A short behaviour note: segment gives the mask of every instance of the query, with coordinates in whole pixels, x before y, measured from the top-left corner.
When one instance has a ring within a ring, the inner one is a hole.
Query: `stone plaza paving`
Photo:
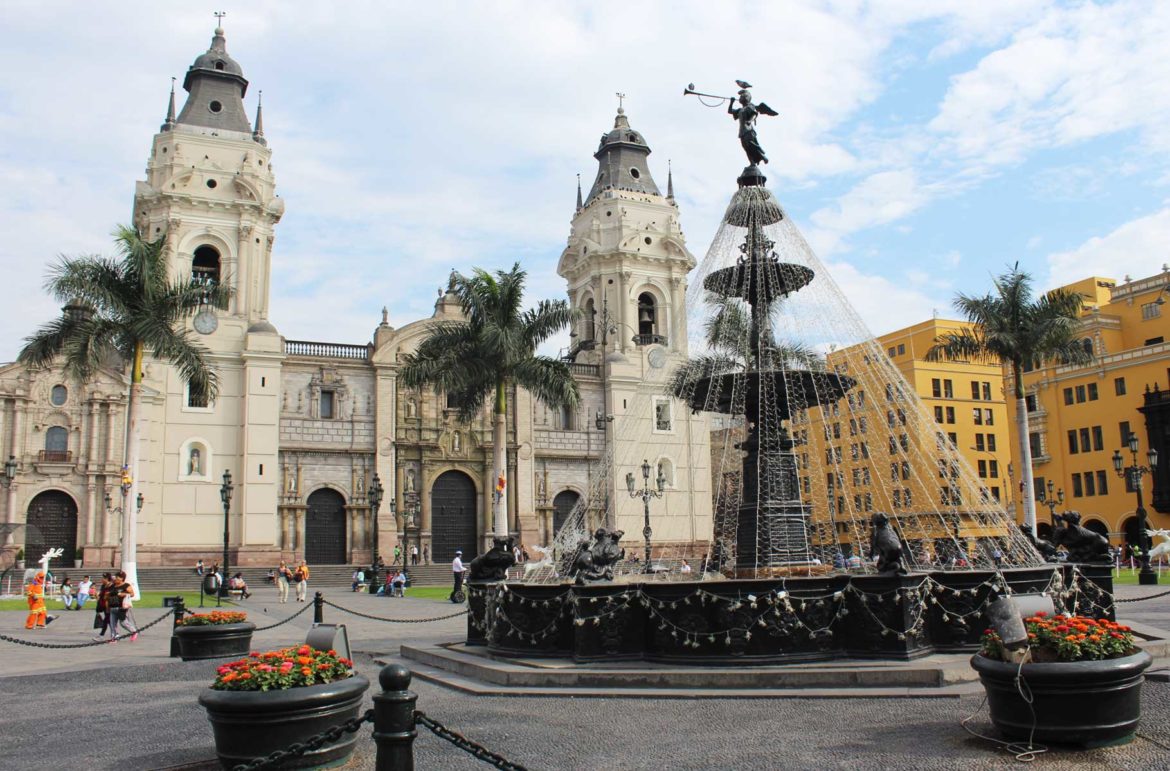
[[[958,722],[978,709],[983,696],[974,690],[946,698],[685,698],[569,698],[553,696],[474,696],[415,679],[419,710],[530,769],[775,769],[936,769],[943,767],[994,769],[1018,766],[1009,755],[965,732]],[[211,679],[217,662],[183,662],[168,657],[170,624],[168,620],[141,635],[138,641],[69,650],[39,649],[0,641],[4,665],[0,686],[7,706],[0,715],[0,769],[216,769],[210,727],[195,698]],[[1170,769],[1170,683],[1150,679],[1143,689],[1143,718],[1138,738],[1128,746],[1082,752],[1054,750],[1035,761],[1035,768]],[[346,624],[360,671],[376,683],[377,666],[372,659],[395,660],[400,645],[462,640],[463,618],[414,624],[393,624],[364,619],[325,607],[325,621]],[[334,590],[325,596],[343,607],[391,618],[431,618],[458,610],[449,603],[422,599],[392,600]],[[72,643],[90,639],[92,613],[57,611],[58,619],[45,633],[24,632],[24,612],[0,612],[0,634],[45,642]],[[488,767],[423,730],[415,744],[418,769],[471,769]],[[1170,630],[1170,597],[1119,606],[1121,619]],[[255,635],[253,648],[264,649],[302,642],[312,620],[311,610],[286,625]],[[283,619],[303,606],[275,604],[272,590],[262,590],[244,604],[251,620],[262,626]],[[373,768],[374,748],[366,726],[348,768]],[[1152,594],[1155,587],[1120,587],[1119,598]],[[970,724],[980,733],[992,733],[984,709]],[[163,610],[137,610],[138,622],[144,624],[160,616]],[[1168,667],[1162,659],[1153,669]]]

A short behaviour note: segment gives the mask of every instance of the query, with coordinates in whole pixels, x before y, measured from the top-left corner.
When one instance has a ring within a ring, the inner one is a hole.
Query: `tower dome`
[[[643,136],[631,128],[624,109],[619,106],[612,130],[602,136],[598,149],[594,156],[599,162],[598,174],[586,200],[586,205],[604,191],[614,189],[661,195],[649,171],[647,157],[651,151]]]
[[[245,112],[243,100],[248,84],[241,67],[226,51],[226,43],[223,27],[216,27],[209,50],[196,58],[184,77],[183,87],[190,95],[176,123],[180,125],[195,126],[204,128],[252,133],[252,129]]]

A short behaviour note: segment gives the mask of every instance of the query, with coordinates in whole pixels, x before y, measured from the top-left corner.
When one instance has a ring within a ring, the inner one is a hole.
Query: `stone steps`
[[[621,662],[581,665],[568,660],[501,659],[489,656],[483,649],[454,645],[403,645],[400,651],[418,677],[469,693],[503,695],[539,695],[654,698],[803,697],[835,698],[889,696],[953,698],[980,690],[977,675],[967,662],[969,655],[936,655],[912,662],[840,661],[777,667],[730,666],[724,667],[681,667],[643,662]]]

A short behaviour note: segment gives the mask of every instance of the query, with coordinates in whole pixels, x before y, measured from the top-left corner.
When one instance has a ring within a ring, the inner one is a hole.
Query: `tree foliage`
[[[1082,298],[1079,294],[1060,289],[1050,291],[1037,298],[1033,296],[1031,275],[1019,269],[1018,263],[994,280],[994,291],[982,296],[957,295],[953,306],[973,325],[969,328],[940,335],[927,353],[928,361],[953,360],[1004,362],[1011,366],[1015,377],[1016,397],[1023,398],[1021,372],[1055,361],[1070,364],[1085,364],[1092,360],[1092,354],[1082,346],[1079,338]]]
[[[476,268],[469,277],[453,272],[450,289],[459,302],[467,321],[446,321],[436,324],[414,353],[405,355],[400,377],[408,388],[432,387],[437,394],[448,394],[458,407],[460,421],[470,422],[490,397],[495,399],[495,411],[502,414],[506,409],[506,388],[518,384],[552,407],[576,407],[580,401],[577,385],[566,362],[536,353],[540,344],[572,323],[574,315],[564,300],[539,302],[535,307],[524,311],[522,303],[526,273],[517,262],[510,270],[492,273]]]
[[[205,304],[225,310],[232,293],[225,280],[211,285],[190,276],[171,280],[166,259],[166,236],[149,242],[134,228],[122,226],[114,232],[119,258],[96,256],[62,257],[50,268],[45,288],[52,297],[65,304],[65,312],[27,338],[18,360],[31,367],[47,366],[61,356],[67,373],[85,382],[99,367],[119,361],[134,362],[137,353],[144,353],[174,365],[190,385],[192,392],[214,398],[218,387],[216,374],[205,359],[207,350],[195,340],[184,322]],[[132,372],[132,379],[138,381],[142,374]]]

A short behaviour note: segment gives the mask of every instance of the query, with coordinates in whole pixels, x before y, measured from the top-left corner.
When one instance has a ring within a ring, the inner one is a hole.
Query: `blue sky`
[[[396,326],[428,314],[450,268],[505,267],[518,258],[530,269],[533,299],[564,292],[555,270],[573,212],[576,173],[591,180],[598,137],[612,126],[617,90],[626,93],[630,121],[652,144],[651,168],[661,186],[672,158],[683,227],[692,251],[702,259],[743,162],[730,118],[680,95],[683,84],[730,94],[735,77],[752,81],[755,95],[782,113],[760,123],[771,187],[875,334],[920,321],[936,309],[948,316],[954,291],[985,292],[991,276],[1018,259],[1043,288],[1090,275],[1146,277],[1170,260],[1170,89],[1170,3],[923,0],[744,3],[630,1],[622,4],[517,2],[390,4],[371,2],[123,3],[8,2],[0,10],[10,65],[0,71],[0,259],[6,278],[0,286],[0,361],[14,357],[24,336],[57,311],[40,290],[45,267],[58,253],[108,252],[113,225],[129,220],[135,180],[142,178],[152,135],[162,120],[171,75],[179,77],[210,42],[214,10],[225,10],[228,47],[251,82],[248,105],[264,90],[265,126],[286,211],[275,244],[272,321],[289,338],[357,342],[368,340],[385,304]]]

